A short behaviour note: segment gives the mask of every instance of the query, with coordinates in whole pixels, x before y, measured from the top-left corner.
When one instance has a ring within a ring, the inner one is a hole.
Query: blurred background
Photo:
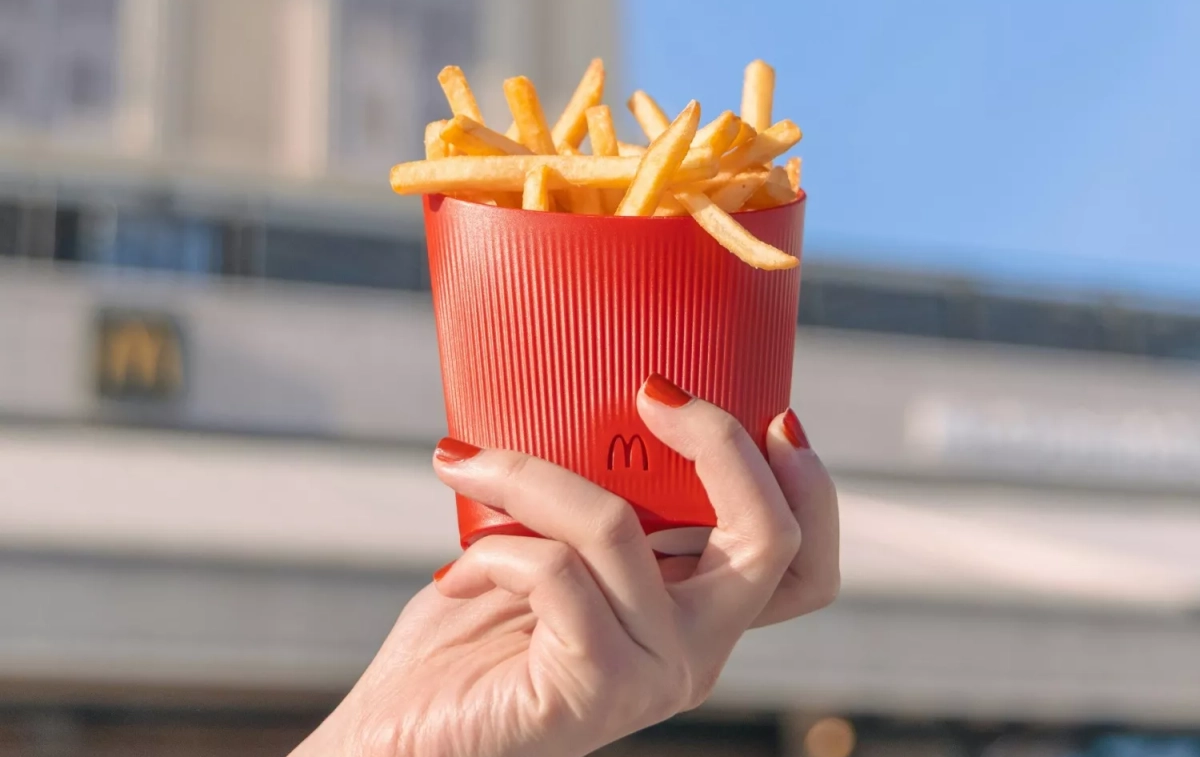
[[[1195,757],[1200,755],[1200,146],[1199,5],[1192,0],[1094,3],[1086,0],[774,2],[528,0],[0,0],[0,755],[282,755],[297,743],[355,681],[407,600],[457,548],[451,497],[429,473],[428,456],[445,427],[418,205],[388,191],[387,167],[420,155],[422,125],[448,112],[434,76],[449,62],[466,69],[487,117],[506,122],[500,81],[521,72],[536,81],[550,112],[561,107],[591,57],[606,59],[610,105],[643,87],[672,111],[697,96],[710,115],[738,103],[743,65],[762,56],[778,68],[776,114],[799,122],[809,202],[794,404],[842,490],[844,593],[830,610],[744,639],[708,706],[605,750],[604,755],[848,757]]]

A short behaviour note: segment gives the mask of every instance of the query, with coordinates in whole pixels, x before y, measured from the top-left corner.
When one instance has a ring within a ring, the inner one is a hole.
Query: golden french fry
[[[693,100],[684,109],[671,125],[653,141],[642,158],[634,178],[616,211],[617,216],[646,216],[653,212],[688,153],[689,146],[698,126],[700,114],[699,104]]]
[[[440,71],[437,77],[454,115],[463,115],[482,125],[484,121],[473,93],[462,70],[457,66],[447,66]]]
[[[698,192],[676,192],[675,197],[682,204],[697,223],[724,247],[749,265],[761,269],[776,270],[792,268],[800,264],[798,259],[756,238],[727,213],[710,200],[708,196]]]
[[[799,157],[792,157],[787,162],[785,166],[791,188],[794,194],[798,195],[801,187],[801,179],[802,159]]]
[[[430,123],[426,126],[424,135],[425,153],[426,160],[442,159],[448,157],[448,146],[440,137],[441,132],[449,122],[445,120],[438,120]]]
[[[741,119],[761,133],[772,125],[771,121],[775,81],[775,73],[773,68],[761,60],[755,60],[749,64],[745,70],[741,110]]]
[[[757,131],[751,126],[744,121],[740,121],[738,134],[727,149],[727,152],[741,146],[741,145],[751,141],[757,136]]]
[[[621,190],[604,190],[588,187],[576,187],[558,192],[557,197],[561,200],[561,204],[569,212],[587,215],[605,215],[606,213],[601,192],[606,191],[618,192]],[[564,145],[560,154],[570,156],[577,156],[581,153],[568,145]]]
[[[577,149],[587,132],[586,111],[589,107],[599,104],[602,98],[606,74],[602,60],[597,58],[590,63],[568,103],[552,130],[552,136],[555,146],[561,148],[564,144]]]
[[[597,105],[587,109],[586,116],[588,127],[588,137],[590,141],[593,155],[600,156],[619,156],[620,150],[610,109],[607,105]],[[622,190],[599,190],[602,207],[605,214],[611,215],[619,205],[623,195]]]
[[[772,168],[765,181],[753,195],[747,201],[745,207],[749,209],[761,209],[775,207],[795,200],[797,195],[791,188],[786,171],[783,167],[777,166]]]
[[[783,120],[758,134],[753,140],[745,143],[724,155],[720,160],[720,170],[736,173],[754,165],[765,165],[795,145],[803,137],[800,130],[791,120]]]
[[[758,171],[754,172],[745,172],[737,176],[727,184],[713,191],[710,195],[712,202],[726,212],[732,213],[741,209],[746,203],[765,182],[767,178],[767,172]]]
[[[622,156],[640,156],[644,154],[646,150],[646,147],[624,142],[618,142],[618,154]]]
[[[538,154],[555,154],[557,151],[535,87],[527,77],[520,76],[506,79],[503,84],[504,93],[522,144],[532,152]]]
[[[549,165],[543,163],[532,168],[527,174],[523,183],[522,208],[526,210],[545,211],[550,211],[550,201],[548,187],[552,170]]]
[[[527,172],[541,163],[553,168],[550,178],[550,189],[566,189],[579,186],[615,189],[630,187],[642,163],[637,157],[614,157],[514,155],[510,156],[461,156],[453,159],[409,162],[392,166],[389,182],[396,193],[404,195],[468,191],[503,192],[522,192]],[[699,148],[689,151],[670,182],[671,186],[691,184],[716,176],[716,162],[710,150]]]
[[[617,138],[611,111],[607,105],[597,105],[587,109],[586,114],[587,127],[593,156],[619,156],[619,142]]]
[[[627,106],[649,139],[654,140],[667,129],[671,122],[656,101],[644,91],[636,90],[627,102]]]
[[[652,215],[656,217],[664,217],[683,216],[689,214],[686,209],[671,193],[667,193],[662,196],[658,206],[655,209]]]
[[[730,111],[726,111],[711,122],[697,131],[692,143],[693,147],[707,146],[718,155],[723,155],[740,131],[740,119]]]
[[[753,166],[739,172],[721,171],[710,177],[698,181],[676,186],[677,191],[696,191],[708,194],[735,182],[753,176],[759,176],[765,181],[769,174],[769,169],[759,166]]]
[[[457,149],[460,154],[477,156],[522,155],[532,154],[529,149],[463,115],[457,115],[446,124],[439,135],[441,140]]]

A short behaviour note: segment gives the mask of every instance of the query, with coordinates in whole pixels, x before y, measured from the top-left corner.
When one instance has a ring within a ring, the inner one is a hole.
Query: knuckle
[[[581,567],[579,556],[573,548],[561,542],[546,542],[545,549],[546,553],[542,566],[542,571],[547,578],[569,578],[575,576]]]
[[[527,455],[517,453],[513,453],[513,456],[509,462],[505,471],[505,477],[511,480],[518,480],[522,478],[533,458]]]
[[[596,540],[605,547],[618,547],[633,544],[644,537],[644,532],[636,515],[628,503],[620,498],[606,493],[600,496],[595,508],[596,514],[592,524]]]
[[[720,410],[714,410],[710,424],[711,428],[707,436],[714,447],[721,448],[733,444],[740,443],[744,437],[748,439],[745,429],[732,415]]]

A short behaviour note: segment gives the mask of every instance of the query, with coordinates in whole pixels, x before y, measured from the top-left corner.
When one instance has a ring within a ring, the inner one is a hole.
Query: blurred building
[[[446,113],[434,74],[448,62],[465,67],[491,120],[504,121],[499,80],[518,71],[532,76],[552,110],[563,103],[590,57],[605,57],[614,92],[622,92],[615,3],[572,1],[199,0],[0,0],[0,754],[280,754],[299,739],[360,673],[406,600],[455,551],[452,500],[429,472],[428,455],[445,426],[417,207],[386,189],[386,167],[419,151],[421,124]],[[844,595],[832,609],[800,622],[752,633],[736,653],[710,707],[607,750],[610,755],[836,755],[847,745],[839,716],[851,724],[856,757],[1185,754],[1200,724],[1200,390],[1200,313],[1186,305],[1021,290],[935,276],[806,265],[794,385],[795,405],[843,492]]]

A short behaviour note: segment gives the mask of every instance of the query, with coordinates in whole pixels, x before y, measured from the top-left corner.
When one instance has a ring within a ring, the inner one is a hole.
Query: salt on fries
[[[504,94],[514,121],[504,134],[487,127],[465,76],[458,67],[448,66],[437,76],[451,110],[451,118],[430,123],[424,132],[425,160],[394,165],[390,177],[393,190],[401,194],[443,193],[467,201],[533,211],[626,216],[690,216],[714,239],[752,267],[782,270],[796,266],[799,260],[752,236],[731,214],[783,205],[801,196],[801,158],[793,157],[779,167],[772,163],[802,140],[801,130],[789,119],[772,123],[775,71],[763,61],[753,61],[745,70],[740,115],[727,110],[701,127],[700,105],[693,101],[671,120],[650,95],[639,89],[626,104],[649,141],[649,146],[619,141],[609,107],[601,104],[606,74],[600,59],[591,62],[560,117],[550,126],[533,83],[523,76],[504,81]],[[585,136],[590,140],[590,156],[580,149]]]

